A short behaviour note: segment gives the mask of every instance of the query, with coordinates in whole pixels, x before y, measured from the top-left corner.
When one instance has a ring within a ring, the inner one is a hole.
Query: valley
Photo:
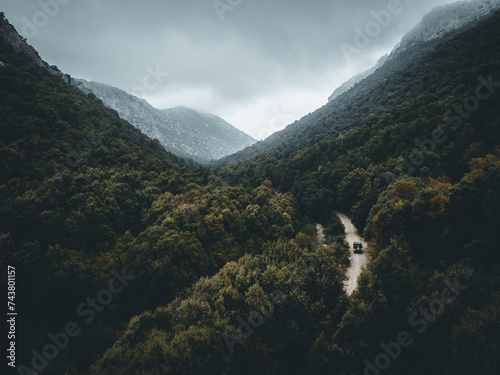
[[[435,7],[372,69],[359,73],[334,90],[325,105],[259,143],[216,115],[182,106],[161,110],[116,87],[73,77],[48,64],[0,12],[0,266],[15,270],[15,343],[15,355],[4,368],[14,374],[75,375],[155,374],[280,375],[366,374],[492,375],[499,372],[500,262],[495,238],[500,222],[500,97],[496,88],[500,75],[500,1],[476,0]],[[208,49],[206,61],[189,58],[188,76],[204,80],[189,70],[198,65],[206,69],[223,48]],[[217,30],[241,23],[249,4],[243,2],[237,12],[226,15]],[[175,42],[187,49],[193,41],[182,37]],[[180,46],[172,60],[182,55]]]

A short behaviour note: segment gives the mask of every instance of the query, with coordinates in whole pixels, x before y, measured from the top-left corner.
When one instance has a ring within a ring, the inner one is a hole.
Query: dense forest
[[[1,263],[16,265],[18,274],[18,310],[22,311],[24,324],[19,326],[20,363],[30,363],[33,348],[40,350],[47,342],[47,333],[60,331],[66,321],[75,319],[75,308],[102,287],[112,275],[112,270],[125,270],[137,279],[91,324],[43,373],[62,373],[71,368],[84,369],[120,336],[130,318],[135,314],[167,304],[201,277],[213,275],[228,262],[237,260],[245,254],[259,254],[267,243],[292,241],[298,234],[302,244],[310,242],[307,235],[300,233],[295,200],[290,193],[280,194],[268,183],[253,189],[247,185],[229,186],[219,177],[209,175],[207,170],[188,164],[166,152],[157,141],[149,139],[93,97],[85,95],[13,51],[11,45],[0,43],[0,60],[6,65],[0,68],[1,121],[0,230],[2,234],[0,257]]]
[[[92,95],[86,95],[17,52],[0,38],[0,234],[0,264],[16,266],[19,320],[17,335],[18,373],[33,374],[353,374],[496,374],[500,369],[500,269],[494,234],[500,225],[500,106],[500,12],[484,22],[459,34],[411,62],[389,80],[373,86],[368,103],[362,95],[350,103],[345,119],[325,118],[314,133],[314,142],[305,139],[264,150],[254,157],[208,169],[175,157],[121,118]],[[349,213],[369,243],[371,262],[360,278],[357,291],[348,298],[342,287],[348,261],[342,239],[343,229],[332,210]],[[76,321],[81,331],[51,360],[34,359],[50,341],[51,335],[65,330],[66,323]],[[320,246],[315,239],[315,222],[324,223],[329,246]],[[117,290],[112,278],[123,283],[122,292],[100,292]]]

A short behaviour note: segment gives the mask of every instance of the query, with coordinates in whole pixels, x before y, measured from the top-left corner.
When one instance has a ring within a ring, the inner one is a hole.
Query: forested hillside
[[[303,212],[325,222],[331,220],[333,208],[350,211],[370,242],[371,263],[361,277],[358,289],[347,303],[339,292],[340,280],[327,263],[318,262],[322,267],[306,267],[301,264],[311,256],[306,253],[299,255],[299,264],[284,257],[278,267],[276,255],[269,257],[269,250],[255,257],[246,256],[237,263],[228,264],[214,277],[200,281],[185,295],[164,308],[143,314],[131,321],[125,334],[92,368],[94,374],[132,373],[137,367],[149,373],[306,374],[388,373],[393,374],[495,374],[498,369],[499,259],[493,234],[499,223],[499,124],[497,79],[500,75],[500,56],[495,48],[500,38],[499,14],[493,18],[441,45],[387,82],[374,87],[371,100],[379,101],[363,116],[364,103],[352,103],[352,113],[361,112],[347,120],[356,125],[340,137],[328,136],[336,125],[325,120],[326,130],[317,129],[318,137],[324,140],[296,151],[301,141],[218,170],[230,184],[248,183],[258,186],[268,179],[282,191],[292,192]],[[455,104],[469,106],[477,102],[469,97],[476,97],[479,105],[460,121],[447,111]],[[298,250],[280,245],[271,252],[279,254],[296,254]],[[283,282],[291,270],[299,270],[295,284]],[[273,290],[284,291],[282,304],[273,300]],[[427,141],[427,150],[417,149],[414,140]],[[401,169],[405,159],[412,162],[414,170]]]
[[[322,117],[292,141],[242,159],[215,169],[200,168],[170,154],[92,96],[84,94],[0,38],[0,264],[16,266],[17,320],[17,372],[23,374],[338,374],[433,374],[446,375],[497,374],[500,369],[500,275],[497,233],[500,208],[500,12],[483,22],[456,33],[405,56],[406,69],[394,69],[390,79],[369,78],[365,92],[349,91],[340,96],[344,108],[329,107],[332,115],[312,114]],[[361,275],[357,290],[348,298],[343,289],[347,259],[340,235],[343,229],[332,210],[349,213],[369,243],[370,264]],[[56,356],[45,355],[55,333],[65,331],[72,321],[81,329]],[[315,240],[315,221],[325,225],[330,246],[319,246]]]
[[[298,120],[281,131],[275,133],[268,138],[232,155],[225,157],[213,163],[217,166],[231,164],[259,156],[264,153],[284,149],[290,153],[295,153],[324,139],[334,139],[360,124],[364,118],[370,114],[380,110],[384,111],[395,106],[402,105],[428,90],[427,81],[430,77],[436,77],[442,73],[455,73],[454,71],[440,72],[433,72],[429,70],[430,66],[421,66],[418,72],[414,70],[419,61],[428,61],[427,56],[438,47],[475,26],[489,16],[467,19],[468,14],[461,8],[465,5],[456,2],[437,12],[434,19],[437,25],[428,25],[430,21],[425,19],[403,38],[405,43],[396,47],[378,69],[367,76],[370,70],[361,74],[365,78],[322,107]],[[442,18],[449,21],[452,27],[446,25],[450,30],[439,36],[423,41],[424,37],[418,34],[429,27],[436,34]],[[446,10],[449,7],[461,10],[461,16],[449,17]],[[470,6],[478,8],[483,0],[476,0],[474,6],[471,1]],[[455,53],[450,53],[446,59],[453,59]],[[345,83],[348,87],[352,85],[349,81]],[[438,62],[432,61],[431,66]],[[386,84],[391,90],[386,90]],[[353,77],[354,82],[359,78]],[[346,90],[341,86],[341,91]]]
[[[159,143],[148,138],[91,95],[87,96],[44,68],[34,65],[27,55],[15,53],[12,47],[0,38],[0,169],[0,234],[0,264],[15,265],[19,277],[17,307],[22,314],[22,324],[18,325],[18,361],[29,368],[33,356],[32,349],[39,351],[50,341],[46,335],[64,330],[64,322],[81,319],[75,311],[81,302],[96,294],[113,275],[112,270],[136,277],[91,324],[82,326],[82,333],[45,369],[44,375],[87,370],[94,359],[117,339],[132,315],[170,303],[180,292],[203,276],[213,275],[229,261],[234,261],[245,254],[260,254],[265,243],[294,238],[300,228],[294,199],[290,194],[279,194],[269,186],[252,189],[249,185],[229,186],[216,176],[209,176],[206,170],[192,166],[166,152]]]
[[[339,325],[325,330],[310,350],[312,373],[360,373],[384,351],[380,344],[396,341],[399,333],[409,332],[411,345],[388,364],[380,358],[376,368],[367,373],[416,374],[492,374],[498,372],[499,294],[499,270],[498,239],[494,236],[500,223],[500,147],[500,50],[500,13],[488,20],[440,45],[388,80],[371,87],[369,112],[364,101],[351,102],[350,130],[337,137],[332,135],[337,124],[326,119],[315,131],[322,140],[309,147],[299,148],[297,144],[285,145],[221,169],[220,173],[231,183],[243,180],[258,182],[269,178],[280,190],[292,192],[303,212],[322,220],[329,218],[332,209],[350,211],[358,227],[370,241],[371,263],[361,278],[360,285]],[[450,283],[457,283],[464,288],[446,292]]]
[[[500,37],[495,21],[500,17],[498,13],[490,20],[458,36],[411,63],[406,70],[395,73],[391,79],[382,82],[370,81],[370,90],[363,95],[357,95],[349,107],[351,112],[343,112],[347,117],[340,120],[326,118],[311,131],[315,133],[249,158],[220,168],[221,173],[228,182],[248,180],[257,184],[268,177],[276,187],[293,193],[306,213],[319,217],[333,208],[353,210],[358,226],[363,224],[382,191],[394,180],[401,177],[447,177],[452,184],[458,182],[469,170],[470,162],[475,158],[496,153],[499,141],[498,126],[498,102],[499,52],[496,46]],[[311,138],[320,139],[312,145],[300,148],[300,142],[309,143]],[[339,132],[338,122],[351,125]]]

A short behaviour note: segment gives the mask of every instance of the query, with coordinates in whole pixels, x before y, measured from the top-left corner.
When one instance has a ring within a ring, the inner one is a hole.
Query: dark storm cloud
[[[324,104],[328,96],[342,81],[373,64],[379,56],[386,52],[433,7],[452,0],[399,0],[401,12],[391,15],[391,20],[373,35],[366,47],[358,48],[355,43],[356,28],[363,30],[374,18],[373,13],[387,10],[390,3],[397,0],[340,0],[336,1],[262,0],[150,0],[144,1],[122,0],[6,0],[1,8],[20,33],[24,33],[43,58],[71,75],[110,84],[136,94],[151,71],[160,72],[159,79],[150,81],[155,90],[143,90],[145,98],[158,107],[181,105],[200,108],[220,115],[254,136],[259,136],[259,130],[269,126],[278,111],[287,112],[280,122],[291,121]],[[346,56],[345,45],[354,47],[356,52]],[[27,20],[37,29],[36,34],[27,24]]]

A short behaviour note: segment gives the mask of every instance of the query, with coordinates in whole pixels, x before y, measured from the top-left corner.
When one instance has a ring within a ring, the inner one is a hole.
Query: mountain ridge
[[[121,89],[108,85],[82,79],[73,79],[71,83],[88,94],[93,94],[107,106],[117,111],[120,116],[149,136],[158,140],[168,150],[176,155],[202,163],[206,163],[227,156],[253,144],[256,140],[214,114],[203,113],[196,110],[181,106],[169,109],[161,110],[154,107],[145,100],[132,95]]]
[[[41,58],[37,50],[28,44],[27,40],[18,33],[14,26],[10,24],[6,18],[4,13],[0,11],[0,37],[13,47],[16,52],[26,55],[34,64],[45,69],[52,74],[62,78],[66,83],[70,83],[70,76],[61,72],[55,65],[50,65]]]
[[[500,8],[500,0],[464,0],[442,6],[438,6],[425,15],[419,23],[411,30],[402,37],[401,41],[396,44],[390,53],[379,58],[374,66],[362,72],[355,75],[338,87],[328,99],[328,102],[330,102],[372,74],[387,61],[395,58],[398,54],[419,43],[424,43],[442,37],[446,34],[464,27],[490,14],[496,9]]]
[[[355,85],[367,77],[372,74],[388,60],[390,54],[385,54],[377,60],[377,63],[372,67],[362,72],[357,74],[345,82],[335,90],[329,98],[328,97],[328,102],[330,102],[350,89]]]
[[[360,113],[364,111],[368,113],[369,107],[375,103],[375,99],[371,94],[377,85],[390,81],[395,73],[402,71],[410,64],[431,52],[439,45],[450,40],[461,33],[473,27],[482,21],[490,17],[493,13],[489,13],[472,18],[466,23],[460,27],[449,30],[442,36],[438,38],[432,38],[427,41],[416,41],[403,48],[397,45],[386,61],[380,67],[360,81],[356,83],[349,89],[336,97],[320,108],[289,125],[284,129],[273,134],[265,140],[258,142],[250,147],[215,162],[213,166],[227,165],[256,157],[260,153],[275,150],[281,146],[289,144],[298,151],[299,147],[295,140],[300,138],[303,145],[311,145],[320,140],[325,136],[323,129],[328,128],[328,137],[337,137],[358,125],[353,119],[352,112]],[[477,0],[469,3],[479,6],[489,0]],[[390,99],[393,105],[405,99],[401,97]],[[363,103],[362,107],[356,108],[351,104],[355,102]],[[494,0],[496,4],[500,0]]]
[[[29,54],[17,52],[0,37],[0,115],[0,263],[15,268],[16,308],[23,316],[16,328],[16,373],[56,375],[62,374],[283,375],[405,374],[478,375],[499,373],[500,258],[496,235],[500,221],[500,95],[500,11],[467,31],[455,30],[442,37],[416,43],[322,109],[291,125],[295,130],[251,159],[220,168],[214,173],[174,156],[92,95],[85,93],[29,60]],[[342,290],[350,255],[342,223],[333,213],[347,212],[369,246],[370,261],[360,275],[357,290],[349,297]],[[73,158],[74,169],[55,172],[49,165]],[[317,243],[316,223],[322,223],[328,247]],[[170,109],[170,117],[199,115],[178,107]],[[408,160],[415,165],[414,171],[399,170]],[[70,337],[69,326],[78,328],[78,334]],[[205,127],[203,112],[198,126]]]
[[[37,51],[16,30],[14,26],[9,23],[4,14],[0,12],[0,38],[13,47],[16,52],[24,55],[34,64],[44,69],[87,94],[91,94],[102,101],[107,107],[117,111],[119,115],[151,138],[158,139],[164,148],[176,155],[200,163],[205,164],[236,152],[253,144],[257,141],[216,115],[210,115],[186,108],[182,110],[178,109],[174,111],[178,119],[184,118],[184,122],[180,122],[173,119],[168,110],[160,110],[153,107],[145,100],[134,96],[121,89],[105,84],[72,77],[60,71],[56,66],[52,66],[42,59]],[[204,132],[200,122],[207,125]],[[178,112],[187,112],[183,116]],[[192,122],[186,122],[189,117]],[[198,115],[194,116],[195,111]]]
[[[438,6],[422,17],[422,19],[413,29],[403,36],[400,42],[395,47],[391,53],[390,59],[405,49],[420,42],[427,42],[433,39],[439,38],[452,31],[460,29],[492,13],[496,10],[500,8],[500,0],[464,0],[442,6]]]

